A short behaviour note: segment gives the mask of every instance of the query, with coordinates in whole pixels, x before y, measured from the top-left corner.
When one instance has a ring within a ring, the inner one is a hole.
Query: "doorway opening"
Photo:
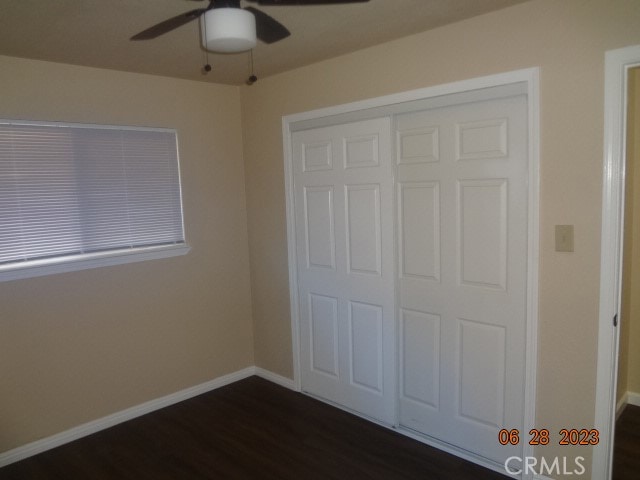
[[[635,377],[632,357],[628,348],[633,327],[632,301],[629,292],[623,293],[625,287],[634,287],[624,277],[632,278],[633,268],[624,268],[624,250],[633,255],[633,201],[635,186],[634,164],[631,159],[626,163],[629,126],[628,113],[630,80],[635,82],[636,68],[640,66],[640,45],[607,52],[605,58],[605,118],[603,204],[601,255],[600,317],[599,328],[595,426],[599,429],[601,441],[594,451],[593,468],[593,478],[608,479],[612,476],[615,422],[617,407],[623,408],[626,402],[635,401],[636,397],[627,393],[629,387],[634,388],[635,382],[629,383],[631,373]],[[625,233],[625,215],[629,221]]]
[[[620,324],[616,400],[616,422],[614,445],[613,478],[632,478],[640,468],[640,442],[630,433],[633,429],[634,419],[640,419],[640,266],[638,259],[640,254],[640,67],[630,68],[627,74],[625,187],[623,229],[622,270]]]

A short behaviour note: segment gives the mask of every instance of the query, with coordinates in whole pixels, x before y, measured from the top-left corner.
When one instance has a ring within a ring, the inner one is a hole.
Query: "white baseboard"
[[[285,388],[296,391],[294,380],[287,378],[264,369],[259,367],[255,367],[255,375]]]
[[[144,403],[78,426],[46,438],[0,453],[0,468],[13,463],[81,438],[154,411],[180,402],[257,374],[265,379],[279,378],[283,381],[287,379],[263,370],[258,373],[256,367],[252,366],[244,369],[180,391]]]
[[[628,404],[636,406],[640,406],[640,393],[632,392],[626,392],[627,402]]]
[[[623,412],[625,407],[629,404],[629,405],[640,406],[640,393],[632,392],[627,391],[623,396],[616,405],[616,415],[615,417],[617,421]]]
[[[108,428],[146,414],[208,392],[254,375],[291,390],[296,390],[295,381],[259,367],[252,366],[244,369],[174,393],[124,410],[78,426],[46,438],[0,453],[0,468]],[[469,453],[416,434],[410,430],[401,428],[394,429],[388,425],[380,424],[415,439],[472,462],[500,473],[505,473],[497,465]],[[640,406],[640,394],[628,392],[624,397],[629,399],[629,403]],[[533,480],[552,480],[544,476],[536,475]]]
[[[617,403],[616,406],[615,419],[618,420],[618,419],[624,410],[624,409],[628,403],[628,393],[627,391]]]

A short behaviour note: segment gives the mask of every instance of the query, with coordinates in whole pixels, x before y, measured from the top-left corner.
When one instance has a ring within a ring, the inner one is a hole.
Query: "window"
[[[5,280],[183,254],[188,251],[184,234],[176,131],[172,130],[68,124],[37,123],[0,120],[0,280]]]

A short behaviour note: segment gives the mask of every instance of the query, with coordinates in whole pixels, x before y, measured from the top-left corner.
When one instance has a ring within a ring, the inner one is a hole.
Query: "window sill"
[[[191,248],[187,245],[179,245],[177,246],[168,246],[139,248],[131,250],[122,250],[103,253],[78,255],[30,262],[24,265],[12,265],[4,268],[0,266],[0,282],[15,280],[95,268],[106,266],[112,266],[143,261],[167,258],[184,255],[188,253]]]

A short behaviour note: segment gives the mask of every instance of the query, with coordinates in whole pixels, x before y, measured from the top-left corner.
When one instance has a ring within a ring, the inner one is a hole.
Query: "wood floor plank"
[[[637,480],[640,476],[640,407],[632,405],[627,405],[622,413],[616,423],[614,450],[613,475],[612,476],[613,480]]]
[[[0,469],[0,480],[157,480],[262,479],[357,480],[361,479],[384,480],[504,480],[505,476],[470,463],[301,394],[293,392],[256,377],[252,377],[135,419]]]

